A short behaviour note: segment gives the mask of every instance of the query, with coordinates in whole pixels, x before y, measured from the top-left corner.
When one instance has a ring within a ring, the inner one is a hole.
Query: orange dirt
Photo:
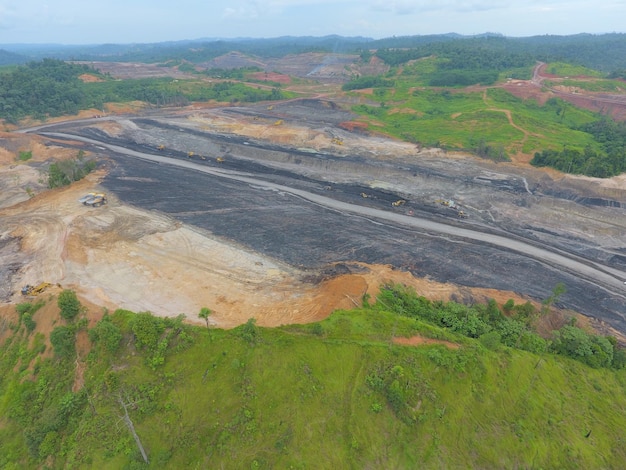
[[[423,336],[414,336],[410,338],[399,337],[395,337],[393,340],[394,343],[402,345],[413,346],[427,345],[438,344],[444,345],[451,349],[456,349],[461,348],[459,344],[443,340],[421,337]]]
[[[287,75],[282,74],[274,72],[258,72],[250,75],[250,77],[256,80],[260,80],[274,82],[283,84],[287,84],[291,83],[291,78]]]
[[[82,81],[86,83],[100,82],[104,81],[104,80],[92,74],[87,74],[87,73],[79,76],[78,78]]]

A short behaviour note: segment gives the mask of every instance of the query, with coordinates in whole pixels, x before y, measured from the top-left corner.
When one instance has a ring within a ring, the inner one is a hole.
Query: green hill
[[[184,325],[182,318],[166,319],[119,310],[88,327],[86,319],[71,320],[77,308],[71,297],[62,300],[61,318],[54,297],[38,304],[19,304],[20,318],[0,320],[0,449],[0,468],[556,468],[622,468],[626,457],[622,431],[626,425],[626,371],[613,368],[591,368],[578,361],[548,352],[537,354],[509,347],[484,335],[475,340],[419,319],[391,313],[408,299],[402,289],[389,289],[377,305],[337,312],[323,322],[270,329],[257,327],[253,320],[231,331]],[[433,310],[451,311],[456,306],[433,303]],[[37,324],[53,323],[52,333],[43,334]],[[467,318],[490,309],[484,306],[465,312]],[[145,463],[137,443],[141,443],[149,463]],[[403,300],[391,306],[393,297]]]

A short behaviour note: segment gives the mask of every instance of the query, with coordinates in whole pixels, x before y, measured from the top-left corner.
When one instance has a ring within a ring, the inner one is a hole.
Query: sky
[[[332,34],[378,38],[397,36],[455,33],[469,35],[490,32],[512,37],[522,37],[547,34],[564,35],[583,33],[597,34],[626,31],[626,0],[334,0],[100,0],[0,0],[0,44],[26,43],[93,44],[113,43],[117,44],[142,43],[207,38],[254,38],[286,36],[323,36]]]

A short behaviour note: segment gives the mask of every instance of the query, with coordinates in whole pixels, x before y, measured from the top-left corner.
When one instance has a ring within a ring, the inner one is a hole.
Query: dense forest
[[[602,151],[598,152],[588,146],[583,150],[565,147],[561,150],[544,150],[535,154],[530,164],[541,167],[548,166],[567,173],[580,174],[603,178],[614,176],[626,172],[626,122],[617,122],[605,117],[591,123],[580,126],[579,130],[591,134],[596,141],[601,144]]]
[[[63,115],[76,114],[79,110],[92,108],[101,109],[106,102],[125,102],[139,100],[155,106],[168,105],[184,105],[191,101],[201,101],[216,100],[228,102],[251,102],[280,99],[284,96],[279,89],[263,90],[232,82],[219,82],[211,85],[199,82],[186,85],[164,78],[125,80],[111,80],[88,66],[68,63],[55,59],[45,59],[38,62],[31,62],[0,75],[0,117],[8,122],[14,123],[27,116],[32,116],[38,119]],[[79,77],[86,73],[100,77],[101,81],[85,83]]]

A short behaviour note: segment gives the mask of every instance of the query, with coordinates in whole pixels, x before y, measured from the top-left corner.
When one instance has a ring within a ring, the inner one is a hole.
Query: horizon
[[[600,0],[590,7],[588,2],[559,0],[496,3],[486,0],[476,0],[470,6],[464,0],[449,0],[435,5],[424,0],[367,0],[358,2],[352,0],[217,0],[208,5],[198,0],[182,0],[175,4],[161,0],[125,2],[114,0],[84,8],[74,0],[56,0],[54,7],[34,0],[0,0],[0,44],[77,46],[111,44],[120,45],[188,41],[206,38],[219,38],[223,40],[293,37],[323,37],[332,35],[378,39],[393,37],[455,34],[473,36],[491,32],[505,37],[518,38],[548,35],[563,36],[582,34],[597,35],[626,32],[623,21],[626,16],[626,3],[618,0]]]
[[[473,34],[464,34],[453,32],[448,32],[444,33],[423,34],[403,35],[395,35],[376,38],[364,36],[346,36],[338,34],[331,34],[315,36],[313,35],[291,35],[256,37],[249,36],[227,37],[207,37],[189,38],[174,40],[165,40],[149,42],[112,42],[90,43],[80,43],[72,44],[56,42],[26,43],[22,42],[8,43],[0,43],[0,49],[6,46],[15,47],[71,47],[127,46],[178,43],[209,43],[221,41],[230,42],[255,41],[289,39],[303,39],[307,38],[316,39],[320,39],[336,37],[340,39],[351,40],[364,40],[373,42],[381,40],[396,38],[457,36],[461,38],[486,37],[500,37],[506,39],[524,39],[536,37],[562,37],[585,36],[626,35],[626,32],[617,32],[595,33],[582,32],[569,34],[552,34],[548,33],[525,36],[509,36],[499,33],[489,32],[485,32]]]

